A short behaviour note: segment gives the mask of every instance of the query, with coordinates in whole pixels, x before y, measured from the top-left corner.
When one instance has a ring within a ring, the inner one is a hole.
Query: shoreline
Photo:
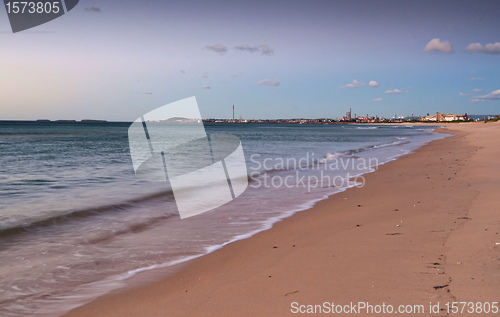
[[[165,316],[198,315],[201,310],[207,315],[290,315],[290,303],[319,304],[325,301],[344,303],[355,301],[368,301],[377,304],[417,304],[451,297],[444,249],[451,233],[465,225],[470,208],[462,208],[475,198],[475,191],[470,189],[464,176],[464,161],[473,156],[476,148],[467,143],[465,129],[452,128],[453,137],[431,142],[414,152],[382,165],[376,173],[366,174],[367,184],[363,189],[352,189],[334,195],[316,204],[313,208],[302,211],[277,223],[270,229],[259,233],[248,239],[236,241],[216,251],[176,267],[177,273],[158,282],[112,292],[70,312],[66,316]],[[401,177],[413,180],[401,183]],[[487,126],[499,126],[493,122]],[[145,275],[136,279],[148,279]],[[445,197],[446,204],[439,202]]]

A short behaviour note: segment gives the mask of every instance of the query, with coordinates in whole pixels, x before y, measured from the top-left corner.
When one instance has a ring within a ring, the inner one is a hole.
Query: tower
[[[351,107],[349,111],[350,112],[346,112],[345,120],[347,121],[351,121]]]
[[[232,119],[234,122],[234,104],[233,107],[233,112]]]

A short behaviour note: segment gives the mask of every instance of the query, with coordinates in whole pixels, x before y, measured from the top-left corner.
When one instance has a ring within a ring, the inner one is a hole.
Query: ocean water
[[[316,202],[350,187],[363,185],[363,174],[375,171],[378,166],[411,152],[429,141],[445,137],[428,126],[379,125],[299,125],[265,124],[205,124],[205,130],[211,134],[233,134],[240,138],[244,149],[249,177],[249,186],[243,194],[229,203],[204,214],[181,220],[168,182],[152,183],[135,177],[129,150],[127,130],[131,123],[0,122],[0,316],[57,316],[96,297],[123,285],[123,281],[140,272],[183,262],[208,253],[228,243],[244,238],[271,227],[277,221],[312,206]]]

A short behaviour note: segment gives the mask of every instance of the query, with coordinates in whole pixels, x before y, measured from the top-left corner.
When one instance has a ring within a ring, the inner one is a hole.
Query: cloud
[[[346,89],[352,89],[359,88],[363,86],[366,86],[366,84],[362,83],[355,79],[353,79],[352,83],[347,84],[339,87],[339,88]]]
[[[203,85],[202,88],[203,89],[211,89],[211,87],[207,85]]]
[[[271,55],[275,52],[266,44],[262,44],[260,45],[259,46],[260,50],[263,55]]]
[[[231,74],[230,77],[232,77],[236,78],[242,75],[241,71],[240,73]]]
[[[244,45],[239,45],[234,47],[235,50],[240,51],[247,51],[252,53],[260,51],[258,46],[252,46],[248,44],[242,44]]]
[[[85,8],[85,11],[89,12],[100,13],[101,11],[102,10],[98,7],[95,7],[93,6],[89,8]]]
[[[473,92],[487,92],[490,90],[476,89],[472,89]]]
[[[441,42],[440,38],[435,38],[430,41],[425,47],[424,52],[437,51],[450,54],[453,53],[453,49],[451,44],[447,41]]]
[[[205,46],[205,50],[206,49],[213,52],[217,53],[221,55],[224,55],[227,51],[227,47],[226,47],[219,43],[213,45],[209,45]]]
[[[483,49],[484,51],[484,47],[479,43],[470,43],[465,50],[466,52],[471,53],[475,53],[482,52]]]
[[[500,100],[500,89],[494,91],[489,94],[481,96],[474,97],[472,101],[475,102],[489,100]]]
[[[273,87],[281,85],[280,84],[280,79],[271,80],[269,79],[262,79],[257,82],[256,85],[262,85],[273,86]]]
[[[248,44],[241,44],[243,45],[238,45],[234,47],[235,50],[240,51],[245,51],[253,53],[261,51],[259,52],[264,55],[271,55],[275,52],[266,44],[256,45],[253,46]]]
[[[377,102],[384,100],[381,98],[376,98],[374,99],[371,100]]]
[[[369,81],[369,83],[368,85],[359,81],[355,79],[352,79],[354,80],[350,83],[345,85],[339,86],[339,88],[346,89],[353,89],[362,87],[367,86],[374,87],[378,87],[379,85],[377,81]]]
[[[389,90],[385,91],[385,94],[401,94],[402,92],[401,90],[397,89],[391,89],[393,90]]]
[[[180,70],[180,73],[185,74],[186,72],[184,70]]]
[[[483,46],[479,43],[471,43],[465,50],[466,52],[471,53],[475,53],[496,54],[500,54],[500,42],[495,42],[497,43],[490,43]]]
[[[470,77],[472,78],[468,78],[473,81],[484,80],[484,78],[478,77]]]
[[[200,77],[205,79],[208,78],[208,72],[204,72],[204,74]]]
[[[462,96],[470,96],[470,94],[468,94],[460,92],[459,95]]]

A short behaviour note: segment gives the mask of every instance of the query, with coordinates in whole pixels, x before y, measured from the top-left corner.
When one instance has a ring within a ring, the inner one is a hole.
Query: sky
[[[50,22],[22,32],[12,33],[6,11],[0,8],[0,120],[73,119],[100,119],[114,121],[131,121],[156,108],[195,95],[203,118],[231,118],[234,104],[236,117],[245,119],[278,118],[341,118],[351,107],[353,115],[404,116],[433,114],[437,111],[445,113],[500,114],[500,1],[360,1],[281,0],[229,1],[81,0],[73,10]]]

